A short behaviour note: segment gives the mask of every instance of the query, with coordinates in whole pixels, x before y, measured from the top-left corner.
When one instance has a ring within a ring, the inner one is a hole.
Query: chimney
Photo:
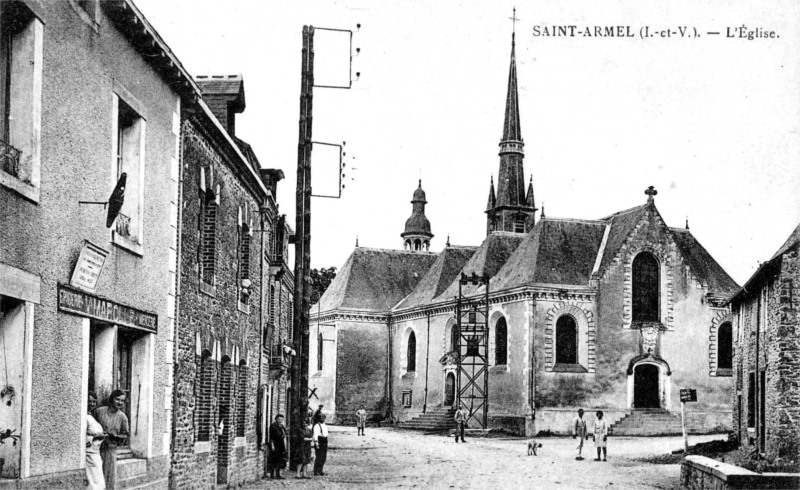
[[[195,77],[195,81],[202,92],[202,97],[215,116],[230,135],[235,138],[235,115],[241,113],[245,110],[245,99],[243,79],[242,75],[203,75]]]
[[[260,169],[259,171],[263,182],[265,186],[269,189],[272,194],[273,198],[277,199],[276,190],[277,192],[277,185],[279,181],[284,179],[285,175],[281,169]]]

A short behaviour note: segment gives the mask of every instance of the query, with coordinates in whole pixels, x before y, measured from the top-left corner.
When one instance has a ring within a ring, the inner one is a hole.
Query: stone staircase
[[[626,416],[612,424],[609,429],[609,435],[620,436],[657,436],[678,435],[682,434],[682,429],[680,417],[666,410],[660,409],[637,409],[632,411]]]
[[[448,408],[435,408],[407,421],[399,423],[398,427],[403,429],[424,431],[429,432],[444,431],[453,429],[455,425],[454,419],[455,409],[447,407]]]
[[[158,480],[151,480],[152,477],[148,475],[147,460],[134,457],[133,453],[128,449],[120,449],[117,454],[117,479],[116,488],[130,490],[147,490],[159,488],[166,488],[169,481],[165,478]]]

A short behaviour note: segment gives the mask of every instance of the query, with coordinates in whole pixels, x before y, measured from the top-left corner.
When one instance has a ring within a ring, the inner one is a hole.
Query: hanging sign
[[[58,307],[59,311],[96,319],[106,322],[147,331],[153,333],[157,333],[157,315],[99,297],[63,284],[58,284]]]
[[[105,260],[109,252],[101,248],[86,240],[74,269],[70,284],[90,291],[95,291],[98,280],[103,268]]]

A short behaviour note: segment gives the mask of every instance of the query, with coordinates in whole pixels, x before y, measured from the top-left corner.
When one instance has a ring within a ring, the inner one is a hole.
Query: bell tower
[[[414,192],[412,200],[412,214],[407,220],[405,226],[405,231],[400,235],[403,239],[405,250],[422,251],[429,251],[430,247],[430,241],[434,236],[431,232],[430,222],[425,215],[426,195],[421,186],[421,178],[418,187]]]
[[[512,46],[509,72],[506,104],[502,138],[499,144],[500,161],[496,195],[493,180],[490,184],[490,190],[487,208],[487,234],[493,231],[503,231],[521,233],[527,233],[534,227],[536,210],[533,191],[532,176],[526,193],[523,168],[524,146],[520,125],[515,52],[515,33],[512,33]]]

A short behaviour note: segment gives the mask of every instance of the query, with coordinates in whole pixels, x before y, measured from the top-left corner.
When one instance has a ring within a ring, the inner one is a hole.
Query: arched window
[[[322,334],[320,332],[318,335],[318,341],[317,364],[317,370],[320,371],[323,369],[323,347],[324,343]]]
[[[505,318],[501,318],[496,322],[495,333],[495,365],[507,365],[507,323]]]
[[[411,332],[408,339],[407,354],[407,363],[406,372],[414,372],[416,368],[416,340],[414,332]]]
[[[732,330],[731,323],[727,322],[719,326],[718,335],[718,342],[717,365],[717,369],[732,369],[733,363],[733,355]]]
[[[421,250],[421,243],[419,239],[418,239],[414,241],[414,250],[417,251]]]
[[[451,329],[450,348],[450,352],[459,352],[460,340],[460,332],[458,324],[454,324]]]
[[[577,364],[578,345],[577,344],[577,325],[575,319],[569,315],[564,315],[559,317],[556,323],[556,364]]]
[[[634,258],[632,266],[632,311],[633,321],[659,321],[659,265],[657,260],[651,253],[640,253]]]

